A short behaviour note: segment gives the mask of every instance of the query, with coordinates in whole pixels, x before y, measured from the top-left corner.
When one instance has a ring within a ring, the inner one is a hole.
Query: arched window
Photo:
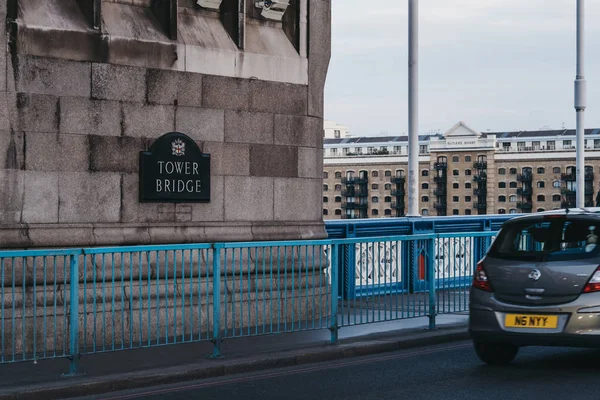
[[[518,213],[517,210],[518,209],[510,209],[509,212],[509,214],[516,214]]]
[[[506,196],[502,195],[501,194],[498,198],[498,202],[506,202]]]
[[[537,169],[537,173],[540,174],[545,174],[545,168],[543,167],[538,167]]]
[[[554,194],[552,197],[552,201],[555,202],[560,202],[561,200],[561,195],[557,194]]]
[[[323,199],[323,203],[327,203],[328,201],[328,197],[324,196]]]
[[[459,183],[455,183],[457,182],[453,183],[453,189],[459,189]]]
[[[391,209],[387,209],[384,211],[384,215],[386,216],[390,216],[392,215],[392,211]]]
[[[543,208],[539,208],[538,207],[537,212],[543,212],[546,210]]]
[[[384,176],[387,177],[391,177],[391,172],[390,170],[386,170],[384,173]]]
[[[465,182],[465,189],[471,189],[472,185],[470,182]]]
[[[498,214],[506,214],[506,210],[502,208],[500,209],[498,209]]]
[[[516,202],[517,200],[517,196],[515,195],[510,195],[509,197],[509,201],[512,202]]]
[[[384,198],[384,202],[389,203],[391,203],[392,199],[391,196],[387,196]]]
[[[544,200],[545,202],[545,195],[541,194],[537,196],[537,201],[543,202]]]
[[[371,190],[379,190],[379,185],[377,184],[372,184],[371,188],[373,189]]]
[[[328,191],[328,186],[329,185],[325,184],[323,186],[323,191],[326,192]]]
[[[425,189],[429,189],[429,185],[428,183],[424,183],[420,186],[422,186],[422,189],[427,190]]]
[[[559,180],[555,180],[553,183],[553,188],[560,188],[561,186],[561,182]]]
[[[340,215],[342,214],[342,210],[340,209],[336,209],[334,213],[336,214],[334,215]]]
[[[458,163],[459,161],[459,157],[457,156],[453,156],[452,158],[452,162],[454,163]]]
[[[471,209],[466,209],[465,211],[465,215],[471,215]]]
[[[325,172],[323,172],[323,177],[324,179],[328,179],[328,172],[323,171]]]
[[[422,170],[421,172],[421,176],[425,177],[429,176],[429,171],[427,170]]]
[[[499,168],[498,170],[498,174],[501,175],[505,175],[506,173],[506,169],[504,168]]]
[[[561,168],[559,167],[554,167],[553,169],[553,173],[556,174],[560,174],[561,172]]]
[[[471,170],[470,169],[466,169],[465,171],[465,175],[468,176],[472,175],[471,174]]]
[[[509,187],[512,188],[517,188],[517,182],[510,182]]]
[[[455,169],[453,171],[453,176],[459,176],[459,170]]]
[[[378,203],[379,199],[379,198],[375,196],[371,198],[371,202],[374,203]]]
[[[377,216],[378,214],[378,210],[376,209],[372,209],[371,213],[373,216]]]
[[[339,191],[337,192],[341,191],[341,187],[342,188],[340,184],[336,184],[335,187],[335,191]]]
[[[372,171],[372,177],[378,177],[378,171]]]
[[[537,183],[537,187],[540,188],[545,188],[545,182],[543,181],[538,181]]]
[[[453,215],[459,215],[459,210],[457,209],[453,209]]]
[[[334,200],[336,203],[341,203],[342,199],[342,197],[340,196],[336,196]]]
[[[506,182],[499,182],[498,184],[498,188],[504,189],[505,187],[506,189]]]
[[[323,209],[323,215],[328,215],[328,210],[327,209]]]
[[[425,208],[421,210],[421,215],[423,216],[427,216],[429,211],[429,210]]]
[[[337,179],[341,179],[341,172],[337,171],[335,173],[335,178]]]
[[[422,196],[421,201],[423,202],[427,202],[429,201],[429,197],[427,196]]]
[[[470,156],[465,156],[465,162],[467,162],[467,163],[472,161],[472,157]]]
[[[391,184],[385,184],[384,188],[386,189],[384,190],[391,190]]]
[[[516,175],[517,173],[517,168],[510,168],[510,174],[512,175]]]

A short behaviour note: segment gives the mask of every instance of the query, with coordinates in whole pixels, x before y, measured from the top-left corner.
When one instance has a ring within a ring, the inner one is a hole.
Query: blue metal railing
[[[434,329],[436,314],[467,311],[468,292],[474,264],[487,248],[495,231],[450,234],[446,233],[428,233],[304,241],[198,244],[45,250],[0,251],[1,288],[0,329],[1,363],[63,357],[70,359],[70,376],[78,373],[78,359],[83,355],[112,351],[212,340],[214,357],[220,356],[222,339],[318,329],[331,329],[331,341],[336,342],[339,329],[346,326],[418,317],[429,317],[430,327]],[[443,264],[437,261],[442,256],[453,262]]]

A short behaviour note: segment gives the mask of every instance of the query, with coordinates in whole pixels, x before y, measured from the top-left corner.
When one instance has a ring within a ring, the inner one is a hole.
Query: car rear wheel
[[[510,344],[494,343],[474,342],[475,351],[479,359],[484,362],[491,365],[506,365],[512,362],[516,356],[519,350],[518,346],[512,345]]]

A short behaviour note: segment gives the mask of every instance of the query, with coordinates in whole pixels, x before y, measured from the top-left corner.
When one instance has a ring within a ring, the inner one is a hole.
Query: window
[[[465,156],[465,162],[471,162],[472,160],[471,156]]]
[[[328,197],[324,196],[323,199],[323,203],[327,203],[328,201]]]
[[[427,196],[422,196],[421,201],[424,202],[429,202],[429,197]]]
[[[376,209],[372,209],[371,213],[373,216],[377,216],[378,214],[378,210]]]
[[[560,174],[561,172],[561,168],[559,167],[554,167],[553,169],[553,173],[556,174]]]
[[[384,188],[386,189],[384,190],[391,190],[391,184],[385,184]]]
[[[498,188],[502,189],[506,188],[506,182],[499,182],[498,184]]]
[[[421,211],[421,215],[423,216],[427,216],[428,214],[428,209],[422,209]]]
[[[537,212],[543,212],[546,210],[543,208],[539,208],[538,207]]]
[[[594,149],[599,149],[600,147],[600,139],[594,139]]]
[[[511,143],[509,142],[503,142],[502,145],[503,150],[505,151],[509,151],[511,147]]]
[[[540,181],[538,182],[537,183],[537,187],[540,188],[545,188],[545,183],[544,181]]]
[[[361,154],[363,153],[362,151],[362,147],[356,147],[355,149],[355,153],[357,154]]]
[[[378,177],[378,171],[372,171],[372,177]]]
[[[459,189],[459,183],[455,183],[457,182],[453,183],[453,189]]]
[[[392,211],[391,209],[387,209],[384,211],[384,215],[386,216],[390,216],[392,215]]]
[[[348,148],[343,148],[343,155],[348,155],[348,154],[350,151],[350,149]]]
[[[371,202],[374,203],[378,203],[379,199],[377,196],[375,196],[371,198]]]
[[[498,170],[498,174],[501,175],[505,175],[506,173],[506,169],[504,168],[499,168]]]
[[[555,141],[547,141],[547,150],[555,150]]]
[[[519,151],[523,151],[525,149],[526,145],[526,143],[524,142],[517,142],[517,150]]]
[[[538,167],[537,169],[537,173],[540,174],[544,174],[545,172],[545,168],[541,167]]]
[[[511,175],[516,175],[517,173],[517,168],[510,168],[510,170],[509,170]]]
[[[566,149],[571,149],[572,147],[572,141],[570,140],[563,140],[563,148]]]
[[[540,141],[533,141],[532,144],[533,150],[540,150],[541,145]]]
[[[470,182],[466,182],[465,184],[465,188],[467,189],[471,189],[472,185]]]
[[[518,213],[517,210],[518,209],[510,209],[509,212],[509,214],[516,214]]]
[[[422,154],[427,154],[428,150],[428,146],[426,145],[420,145],[419,148],[419,153]]]
[[[452,158],[452,162],[454,163],[458,163],[459,161],[459,157],[457,156],[453,156]]]
[[[553,188],[560,188],[561,186],[561,182],[557,180],[553,182]]]
[[[371,187],[372,190],[379,190],[379,185],[377,184],[372,184]]]
[[[453,215],[459,215],[459,210],[457,209],[453,209]]]
[[[509,197],[509,201],[512,202],[516,202],[517,200],[517,196],[515,195],[510,195]]]
[[[401,154],[401,146],[394,146],[394,154]]]
[[[422,189],[427,190],[425,189],[429,189],[429,187],[428,183],[424,183],[420,186],[422,186]]]
[[[335,191],[339,191],[337,192],[341,191],[341,186],[340,184],[336,184],[335,187]]]
[[[323,191],[326,192],[328,191],[328,186],[329,185],[325,184],[323,186]]]
[[[498,209],[498,214],[506,214],[506,210],[501,208],[502,209]]]
[[[336,214],[334,215],[340,215],[342,214],[342,210],[340,209],[336,209],[334,213]]]
[[[421,172],[421,176],[425,177],[429,176],[429,171],[427,170],[422,170]]]
[[[471,210],[470,209],[466,209],[465,211],[465,215],[471,215]]]
[[[453,176],[459,176],[459,170],[455,169],[453,171]]]
[[[336,173],[335,171],[335,178],[340,179],[341,179],[341,172],[337,171]]]
[[[334,200],[336,203],[340,203],[342,200],[341,196],[336,196]]]
[[[392,198],[390,197],[392,196],[386,196],[384,199],[385,202],[387,203],[391,203]]]
[[[330,151],[332,156],[336,156],[337,154],[337,148],[331,148]]]
[[[323,177],[324,179],[328,179],[328,172],[323,172]]]
[[[555,202],[560,202],[561,200],[561,195],[557,194],[556,194],[552,196],[552,201]]]
[[[512,188],[517,188],[517,182],[510,182],[509,187]]]
[[[465,175],[468,176],[472,175],[471,174],[471,170],[470,169],[466,169],[465,171]]]
[[[391,172],[390,170],[386,170],[384,173],[384,176],[387,177],[391,177]]]
[[[340,130],[334,130],[334,138],[340,138],[341,134]]]
[[[502,195],[501,194],[498,198],[498,202],[506,202],[506,196]]]
[[[465,196],[465,202],[471,202],[472,200],[471,196]]]
[[[459,202],[459,196],[453,196],[452,199],[453,202]]]
[[[367,153],[370,154],[374,153],[374,149],[375,151],[374,147],[367,147]]]
[[[541,194],[537,196],[537,201],[543,202],[544,200],[545,202],[545,196]]]

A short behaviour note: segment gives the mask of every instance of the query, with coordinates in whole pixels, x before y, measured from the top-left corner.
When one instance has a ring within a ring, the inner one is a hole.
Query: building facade
[[[444,134],[426,135],[419,137],[419,208],[421,215],[461,215],[527,213],[575,206],[576,189],[575,150],[575,130],[565,130],[502,132],[479,132],[460,121]],[[324,140],[323,219],[379,218],[404,216],[407,210],[408,137],[354,137]],[[600,129],[588,129],[586,135],[585,206],[595,206],[600,184],[595,173],[600,173]]]

